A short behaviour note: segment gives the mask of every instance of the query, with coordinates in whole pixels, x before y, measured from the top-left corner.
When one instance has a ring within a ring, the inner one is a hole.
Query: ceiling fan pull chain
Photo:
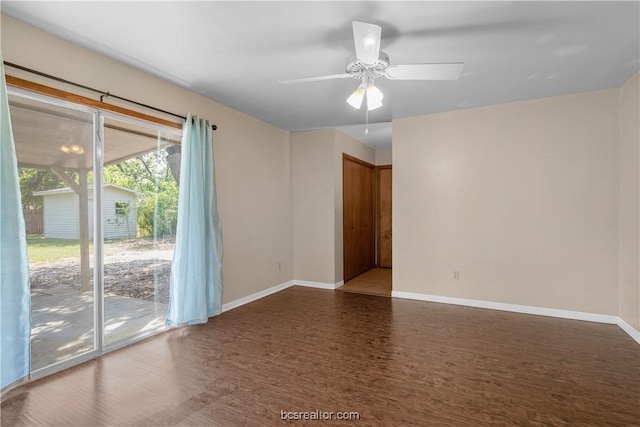
[[[368,133],[368,110],[369,112],[368,107],[366,110],[365,108],[366,120],[366,126],[364,134],[367,135]]]

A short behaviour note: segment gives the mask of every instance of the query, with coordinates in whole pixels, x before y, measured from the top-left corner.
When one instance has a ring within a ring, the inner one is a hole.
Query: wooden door
[[[353,157],[343,154],[343,234],[344,280],[346,281],[374,267],[375,263],[375,217],[374,166]]]
[[[392,268],[392,166],[376,166],[377,178],[377,205],[378,213],[377,230],[378,252],[377,250],[378,259],[377,266]]]

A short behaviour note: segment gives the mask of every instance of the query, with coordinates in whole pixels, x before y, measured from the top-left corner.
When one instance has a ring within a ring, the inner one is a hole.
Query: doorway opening
[[[337,289],[341,291],[386,296],[391,296],[392,282],[392,165],[375,166],[343,153],[343,227],[344,285]]]

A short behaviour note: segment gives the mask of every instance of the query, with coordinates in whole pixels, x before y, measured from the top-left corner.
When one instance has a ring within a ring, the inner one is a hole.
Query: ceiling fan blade
[[[464,67],[464,63],[434,63],[430,64],[418,64],[392,65],[387,68],[384,75],[391,80],[456,80],[460,78],[462,71]]]
[[[378,61],[379,57],[381,34],[381,27],[377,25],[356,21],[352,22],[356,55],[357,59],[368,65],[373,65]]]
[[[279,80],[278,83],[285,84],[301,83],[319,81],[335,79],[339,79],[351,77],[351,75],[346,73],[342,73],[344,74],[339,74],[320,76],[304,78],[285,80]]]

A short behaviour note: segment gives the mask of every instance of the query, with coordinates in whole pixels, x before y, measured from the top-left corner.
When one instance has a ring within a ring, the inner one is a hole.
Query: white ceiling
[[[513,1],[489,2],[274,2],[25,2],[1,1],[3,13],[192,90],[224,104],[285,129],[295,131],[329,127],[338,128],[375,147],[391,145],[390,121],[396,118],[520,100],[617,87],[638,71],[640,51],[640,2],[535,2]],[[376,80],[376,85],[385,93],[384,107],[369,113],[370,131],[364,138],[365,110],[356,111],[344,101],[357,85],[356,80],[346,79],[291,85],[278,85],[277,80],[342,73],[348,56],[353,53],[352,19],[382,25],[382,50],[388,53],[392,64],[423,62],[465,62],[465,69],[461,80],[419,82]]]

